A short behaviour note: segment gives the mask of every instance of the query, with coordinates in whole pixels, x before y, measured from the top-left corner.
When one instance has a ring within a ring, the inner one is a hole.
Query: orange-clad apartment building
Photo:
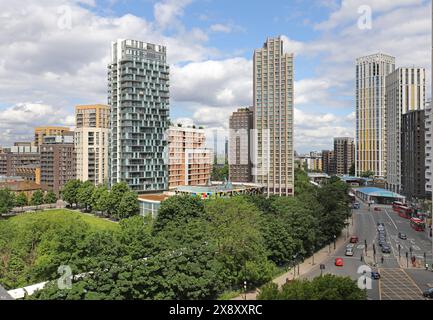
[[[179,186],[192,185],[205,185],[210,179],[212,168],[212,151],[206,148],[206,138],[204,129],[193,126],[184,126],[180,125],[172,126],[168,129],[169,173],[169,190]]]

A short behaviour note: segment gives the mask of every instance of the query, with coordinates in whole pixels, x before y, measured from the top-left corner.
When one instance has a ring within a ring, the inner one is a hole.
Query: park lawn
[[[65,209],[58,209],[54,210],[49,210],[41,211],[33,213],[28,213],[9,218],[9,221],[15,224],[20,224],[25,222],[30,217],[43,220],[49,220],[55,222],[61,222],[62,219],[69,217],[76,217],[86,223],[89,227],[91,231],[115,231],[119,230],[119,224],[105,219],[94,216],[90,214],[81,213],[77,211]],[[0,219],[0,223],[2,222]]]

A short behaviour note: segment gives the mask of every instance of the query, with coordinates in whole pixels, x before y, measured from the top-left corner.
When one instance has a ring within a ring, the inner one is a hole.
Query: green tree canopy
[[[160,207],[158,211],[158,215],[154,224],[154,230],[157,232],[161,230],[171,221],[175,221],[179,224],[183,223],[195,218],[204,216],[204,206],[203,201],[199,198],[186,195],[180,196],[174,196],[169,198],[162,202]]]
[[[341,277],[329,274],[322,277],[317,277],[312,280],[301,280],[297,279],[283,285],[280,291],[275,283],[267,284],[261,288],[258,298],[260,300],[366,300],[367,296],[365,290],[359,289],[355,281],[354,281],[349,277]]]
[[[366,178],[370,178],[374,176],[376,174],[372,171],[366,171],[361,173],[361,177]]]
[[[110,194],[108,189],[106,185],[101,185],[94,188],[91,198],[91,206],[94,211],[105,213],[109,210],[111,205],[110,200]]]
[[[127,191],[127,192],[123,194],[122,198],[117,208],[117,210],[116,214],[117,218],[122,219],[128,218],[133,216],[139,214],[139,207],[138,202],[137,195],[135,192],[131,191]]]
[[[0,214],[3,213],[8,213],[15,205],[15,197],[13,193],[8,189],[0,189]]]
[[[15,199],[15,205],[21,207],[27,206],[28,204],[28,200],[27,195],[23,192],[22,192],[18,194]]]
[[[92,196],[95,189],[95,188],[94,184],[90,181],[86,181],[86,182],[80,184],[78,188],[77,193],[76,195],[79,206],[84,207],[85,211],[87,211],[91,208],[92,202]]]
[[[62,199],[68,203],[72,206],[78,204],[78,191],[82,183],[80,180],[69,180],[64,186],[61,193]]]
[[[36,190],[33,194],[30,201],[31,205],[38,206],[38,205],[42,205],[44,202],[44,193],[40,190]]]
[[[44,203],[48,204],[52,204],[57,202],[57,198],[55,193],[52,191],[50,191],[46,193],[44,199]]]
[[[262,221],[261,213],[256,206],[243,197],[234,197],[230,198],[218,198],[205,203],[205,208],[207,219],[210,224],[210,233],[216,244],[219,259],[233,275],[233,285],[241,283],[245,280],[250,284],[256,284],[271,278],[273,271],[273,267],[267,259],[267,254],[262,234],[260,228]]]

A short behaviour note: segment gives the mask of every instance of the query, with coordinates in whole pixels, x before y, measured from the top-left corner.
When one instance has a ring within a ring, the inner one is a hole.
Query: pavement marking
[[[379,295],[381,300],[421,300],[423,299],[421,290],[416,284],[413,280],[403,269],[399,268],[379,268],[379,273],[381,274],[381,278],[379,281]]]
[[[393,224],[396,230],[398,230],[397,226],[394,221],[388,213],[388,212],[385,208],[385,212],[386,214],[389,218]]]

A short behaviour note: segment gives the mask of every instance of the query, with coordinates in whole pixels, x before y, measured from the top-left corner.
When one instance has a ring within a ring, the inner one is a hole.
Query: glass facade
[[[169,67],[166,60],[166,47],[133,40],[119,40],[112,45],[112,62],[109,66],[108,76],[109,84],[109,104],[111,108],[110,122],[111,128],[109,146],[109,179],[111,185],[124,180],[133,191],[140,193],[168,190],[167,138],[165,133],[169,126]]]

